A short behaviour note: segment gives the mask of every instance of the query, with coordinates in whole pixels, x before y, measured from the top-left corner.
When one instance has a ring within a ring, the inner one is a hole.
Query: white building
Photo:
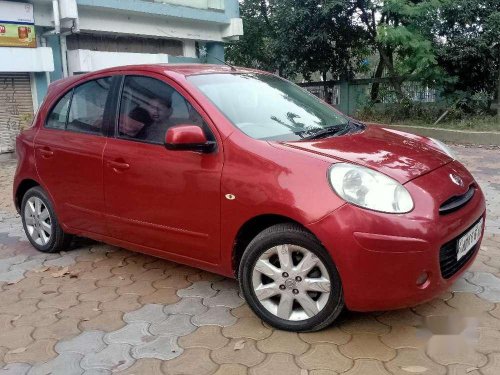
[[[213,63],[224,59],[224,43],[237,39],[243,32],[238,0],[40,0],[10,1],[0,0],[0,153],[13,150],[13,140],[21,127],[28,123],[45,94],[49,83],[63,77],[113,66],[144,63],[208,62]],[[200,57],[200,50],[205,50],[208,55]]]

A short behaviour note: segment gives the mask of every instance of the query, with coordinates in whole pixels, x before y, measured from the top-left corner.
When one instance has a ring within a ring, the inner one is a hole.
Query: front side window
[[[330,129],[345,129],[349,127],[349,120],[344,116],[311,94],[288,81],[272,75],[253,73],[246,73],[242,74],[210,74],[189,76],[188,80],[200,89],[236,127],[254,139],[268,140],[289,141],[304,139],[324,132]]]
[[[68,112],[69,107],[71,100],[73,90],[71,90],[65,94],[53,108],[48,117],[45,126],[47,128],[64,130],[65,129]]]
[[[118,137],[157,144],[164,144],[167,130],[172,126],[181,125],[197,125],[204,129],[209,139],[213,138],[202,118],[198,113],[175,89],[163,82],[154,78],[138,76],[126,76],[124,84],[120,107],[120,116],[118,130]]]
[[[67,130],[92,134],[101,134],[102,132],[104,113],[110,89],[112,78],[108,77],[85,83],[75,88],[68,118]]]

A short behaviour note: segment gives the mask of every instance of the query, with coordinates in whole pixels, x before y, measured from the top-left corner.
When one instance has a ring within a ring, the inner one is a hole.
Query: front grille
[[[441,247],[440,252],[440,264],[441,274],[444,279],[449,279],[459,271],[474,255],[479,249],[479,243],[474,246],[474,247],[457,262],[457,250],[458,240],[481,220],[481,218],[460,235],[454,239],[450,241]]]
[[[439,211],[440,215],[443,215],[451,213],[459,209],[467,204],[473,197],[475,193],[475,187],[471,186],[467,192],[463,195],[457,196],[452,197],[446,201],[440,206]]]

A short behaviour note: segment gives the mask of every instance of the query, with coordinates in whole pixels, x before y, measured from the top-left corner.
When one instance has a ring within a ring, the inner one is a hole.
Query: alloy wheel
[[[284,244],[270,248],[261,255],[254,266],[252,274],[252,284],[255,295],[264,308],[274,315],[284,320],[299,321],[309,319],[317,315],[326,306],[330,296],[331,289],[330,276],[324,263],[312,252],[300,246]]]
[[[52,234],[52,222],[49,210],[43,201],[38,196],[31,196],[26,203],[24,211],[24,218],[28,234],[34,242],[41,246],[45,246],[50,241]]]

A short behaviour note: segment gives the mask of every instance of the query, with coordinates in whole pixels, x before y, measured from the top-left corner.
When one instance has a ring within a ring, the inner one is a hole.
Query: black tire
[[[241,260],[238,275],[241,290],[251,309],[264,321],[270,325],[282,330],[297,332],[309,332],[321,330],[334,322],[344,309],[344,304],[342,288],[340,277],[336,267],[328,253],[315,236],[298,225],[291,223],[284,223],[267,228],[255,237],[246,248]],[[324,308],[316,315],[308,319],[296,321],[283,319],[275,315],[266,309],[258,299],[254,291],[252,280],[253,269],[260,256],[267,250],[275,246],[288,244],[300,246],[308,250],[318,257],[326,267],[330,280],[330,296]]]
[[[28,190],[23,197],[21,205],[21,216],[24,230],[28,239],[32,245],[34,247],[38,250],[45,253],[53,253],[62,251],[68,249],[73,237],[73,236],[64,232],[60,225],[54,210],[53,205],[44,190],[41,187],[37,186]],[[52,234],[47,244],[43,245],[37,243],[30,235],[26,223],[25,210],[28,200],[33,197],[38,197],[43,203],[49,212],[50,214],[50,223],[52,227]]]

